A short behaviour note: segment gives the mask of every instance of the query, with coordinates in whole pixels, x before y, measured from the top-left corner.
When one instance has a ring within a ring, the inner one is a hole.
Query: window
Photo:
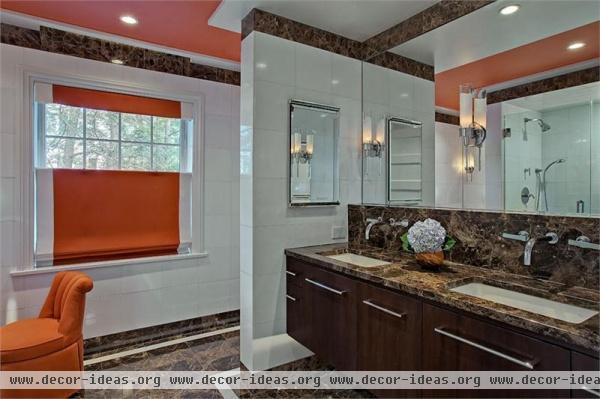
[[[184,172],[190,169],[188,162],[188,136],[191,129],[191,121],[181,119],[84,108],[52,103],[48,104],[38,103],[39,139],[38,163],[40,167],[55,168],[86,169],[135,170]]]
[[[136,95],[36,82],[34,86],[34,113],[36,137],[35,200],[35,265],[58,265],[169,254],[187,253],[191,252],[192,198],[192,162],[193,104],[184,102]]]

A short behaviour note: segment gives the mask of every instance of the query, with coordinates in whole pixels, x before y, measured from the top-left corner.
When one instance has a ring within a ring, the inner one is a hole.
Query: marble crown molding
[[[242,19],[242,40],[252,32],[256,31],[317,48],[344,56],[360,60],[366,60],[365,55],[368,51],[364,43],[357,41],[283,17],[254,8]],[[366,61],[376,65],[432,81],[434,80],[434,70],[432,66],[392,53],[385,52]]]
[[[0,29],[0,39],[2,43],[40,50],[104,62],[110,62],[114,59],[119,59],[126,66],[201,79],[234,85],[240,85],[240,72],[216,67],[192,63],[190,58],[160,52],[64,31],[57,29],[41,26],[39,31],[10,25],[2,23]]]
[[[503,89],[493,92],[488,93],[487,99],[487,103],[491,104],[529,96],[558,90],[600,81],[600,68],[596,67],[586,69],[572,72],[561,75],[532,82]]]
[[[435,111],[435,121],[438,122],[454,125],[459,125],[459,116],[447,114]]]

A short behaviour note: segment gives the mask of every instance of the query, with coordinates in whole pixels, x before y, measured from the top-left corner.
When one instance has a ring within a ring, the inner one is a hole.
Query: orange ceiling
[[[240,34],[217,28],[208,25],[208,20],[222,0],[168,1],[137,1],[133,0],[111,1],[78,0],[74,1],[8,1],[2,0],[0,4],[1,8],[55,21],[164,46],[234,61],[240,61]],[[127,25],[118,20],[122,14],[131,14],[140,22],[136,25]]]
[[[497,54],[439,73],[435,75],[436,101],[436,106],[457,110],[459,106],[459,97],[458,92],[460,84],[470,84],[474,87],[479,88],[531,75],[580,62],[600,57],[600,22],[595,22],[590,24],[571,30]],[[582,41],[586,43],[585,47],[573,51],[567,50],[567,46],[574,41]]]

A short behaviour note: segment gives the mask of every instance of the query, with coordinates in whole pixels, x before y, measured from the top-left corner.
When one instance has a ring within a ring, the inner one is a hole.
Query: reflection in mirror
[[[339,108],[295,100],[291,100],[290,105],[290,151],[289,174],[289,206],[328,205],[338,205],[338,164],[337,155],[339,128]]]
[[[406,40],[401,37],[390,37],[387,54],[397,55],[431,66],[435,76],[435,122],[434,145],[428,144],[427,120],[391,108],[402,92],[413,112],[426,111],[426,106],[418,100],[416,86],[412,93],[396,89],[388,71],[388,82],[380,77],[384,74],[373,66],[363,67],[363,118],[376,104],[383,105],[384,114],[423,121],[422,189],[423,201],[419,206],[427,206],[428,181],[434,182],[435,207],[588,216],[600,216],[600,137],[598,100],[589,93],[599,93],[598,77],[600,25],[597,1],[559,0],[548,2],[523,1],[510,15],[501,12],[508,2],[500,0],[488,4],[438,27]],[[373,168],[370,164],[369,174],[363,187],[363,202],[382,202],[377,187],[369,182]],[[434,160],[427,159],[430,146],[435,152]],[[435,178],[429,176],[429,167],[434,168]]]
[[[505,172],[505,206],[507,211],[523,211],[554,214],[577,215],[600,215],[600,84],[594,83],[512,100],[502,103],[504,137],[503,142]]]
[[[419,122],[395,118],[388,119],[388,157],[389,161],[388,170],[389,175],[388,180],[388,203],[392,205],[419,205],[422,200],[422,166],[421,162],[422,154],[422,124]]]
[[[363,62],[363,99],[362,103],[363,115],[362,202],[366,204],[390,204],[406,206],[434,206],[434,82],[391,69]]]

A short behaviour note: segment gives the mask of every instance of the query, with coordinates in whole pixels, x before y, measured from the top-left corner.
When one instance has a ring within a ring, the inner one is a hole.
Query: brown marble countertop
[[[325,256],[349,252],[345,244],[329,244],[317,246],[289,249],[285,250],[286,255],[318,265],[323,268],[361,279],[405,293],[410,294],[525,330],[571,346],[582,348],[597,353],[600,349],[600,315],[596,315],[579,324],[573,324],[449,290],[454,287],[471,282],[479,282],[556,301],[600,311],[600,292],[580,287],[568,287],[562,284],[489,269],[450,262],[446,261],[440,270],[435,272],[422,269],[411,254],[403,253],[388,253],[371,249],[365,250],[351,250],[355,253],[391,262],[391,265],[365,268],[329,258]]]

